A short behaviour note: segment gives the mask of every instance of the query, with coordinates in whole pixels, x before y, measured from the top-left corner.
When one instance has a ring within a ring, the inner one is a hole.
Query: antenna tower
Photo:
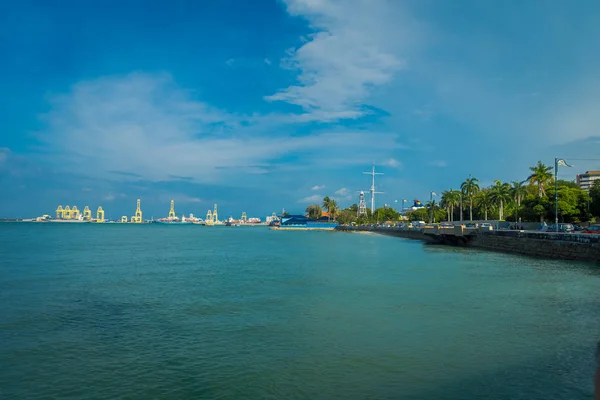
[[[176,217],[174,207],[174,200],[171,200],[170,205],[170,210],[168,216],[168,218],[169,220],[176,219]]]
[[[372,176],[372,182],[369,192],[370,190],[371,196],[371,212],[373,215],[375,208],[375,194],[382,194],[385,192],[377,192],[375,189],[375,175],[383,175],[383,173],[375,172],[375,167],[373,163],[372,166],[372,170],[369,172],[363,172],[363,174],[367,174]]]
[[[357,212],[357,217],[364,216],[362,215],[366,216],[367,215],[366,206],[366,202],[365,198],[364,191],[360,191],[359,204]]]

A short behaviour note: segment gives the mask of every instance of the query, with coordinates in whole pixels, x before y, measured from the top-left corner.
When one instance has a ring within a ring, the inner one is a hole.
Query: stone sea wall
[[[387,235],[428,242],[435,242],[434,238],[424,235],[422,230],[416,229],[405,229],[394,227],[386,227],[364,226],[339,226],[335,229],[338,231],[347,232],[356,232],[360,231],[365,232],[374,232]]]
[[[556,259],[600,262],[600,236],[595,235],[522,231],[498,230],[484,231],[480,230],[464,237],[464,246],[501,252]],[[448,244],[460,242],[450,240],[446,237],[426,234],[420,229],[406,229],[394,227],[359,226],[352,227],[348,226],[339,226],[336,230],[344,232],[361,231],[371,232],[410,239]]]
[[[578,260],[600,262],[600,236],[594,235],[578,234],[518,231],[499,231],[481,232],[477,235],[470,238],[467,243],[468,247],[479,248],[496,251],[557,259]]]

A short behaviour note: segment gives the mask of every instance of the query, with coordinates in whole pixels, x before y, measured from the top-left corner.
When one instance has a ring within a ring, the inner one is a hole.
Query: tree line
[[[424,207],[407,213],[408,220],[421,220],[429,222],[479,220],[501,220],[515,222],[555,221],[555,186],[553,168],[539,161],[536,165],[529,168],[529,175],[522,181],[503,182],[497,179],[488,187],[481,187],[479,180],[470,176],[463,181],[456,190],[451,188],[442,192],[439,201],[433,199],[426,203]],[[572,223],[591,222],[600,217],[600,180],[595,181],[589,193],[582,189],[574,182],[559,179],[556,183],[558,194],[558,212],[559,222],[568,222]],[[359,224],[392,221],[397,221],[401,218],[398,211],[386,205],[373,211],[367,209],[367,216],[357,217],[358,207],[356,204],[340,211],[334,199],[325,196],[322,206],[314,204],[307,207],[306,211],[310,217],[320,215],[323,209],[328,210],[329,216],[344,224],[355,222]]]

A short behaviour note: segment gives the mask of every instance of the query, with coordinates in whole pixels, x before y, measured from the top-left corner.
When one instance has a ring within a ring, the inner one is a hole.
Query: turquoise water
[[[595,266],[436,246],[386,236],[330,232],[285,232],[256,227],[231,227],[40,224],[0,223],[0,399],[305,399],[588,399],[592,397],[593,349],[600,336],[599,269]]]

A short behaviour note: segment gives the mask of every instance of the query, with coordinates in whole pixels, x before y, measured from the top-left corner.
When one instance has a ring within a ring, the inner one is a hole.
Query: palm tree
[[[430,215],[429,221],[430,223],[434,222],[434,212],[439,208],[435,200],[431,200],[426,203],[426,207],[429,211]]]
[[[330,217],[329,218],[329,213],[331,202],[331,198],[328,196],[323,197],[322,208],[328,212],[328,220]]]
[[[447,215],[447,220],[450,221],[451,219],[451,208],[452,208],[450,200],[452,195],[450,191],[443,191],[441,196],[440,205],[444,208],[446,209]]]
[[[522,199],[526,196],[527,192],[527,188],[523,185],[524,182],[513,181],[511,190],[512,196],[516,202],[515,217],[515,222],[518,222],[518,212],[521,205],[521,203]]]
[[[490,189],[490,196],[491,200],[499,206],[499,219],[503,220],[504,203],[511,200],[511,186],[507,183],[503,183],[499,180],[495,180],[494,183],[495,183]]]
[[[336,217],[339,210],[339,208],[335,199],[330,199],[328,206],[328,214],[331,219],[335,220]]]
[[[308,217],[312,219],[317,219],[321,217],[322,213],[322,209],[320,205],[316,204],[310,204],[306,209],[307,214],[308,212]]]
[[[528,168],[532,173],[527,177],[526,182],[528,180],[530,185],[537,185],[538,189],[538,196],[541,198],[545,193],[545,186],[552,182],[553,178],[553,174],[552,173],[553,167],[547,166],[540,161],[538,161],[536,166],[530,167]]]
[[[460,205],[461,201],[461,197],[462,195],[460,191],[450,189],[449,202],[450,202],[451,210],[451,221],[454,221],[454,208]]]
[[[476,195],[475,200],[476,205],[484,210],[484,219],[488,221],[488,211],[491,207],[493,203],[490,194],[490,190],[488,189],[483,189]]]
[[[469,204],[470,212],[470,221],[474,220],[473,219],[472,208],[473,210],[473,197],[479,190],[478,179],[469,177],[461,184],[461,188],[462,194],[468,197],[470,205]]]

